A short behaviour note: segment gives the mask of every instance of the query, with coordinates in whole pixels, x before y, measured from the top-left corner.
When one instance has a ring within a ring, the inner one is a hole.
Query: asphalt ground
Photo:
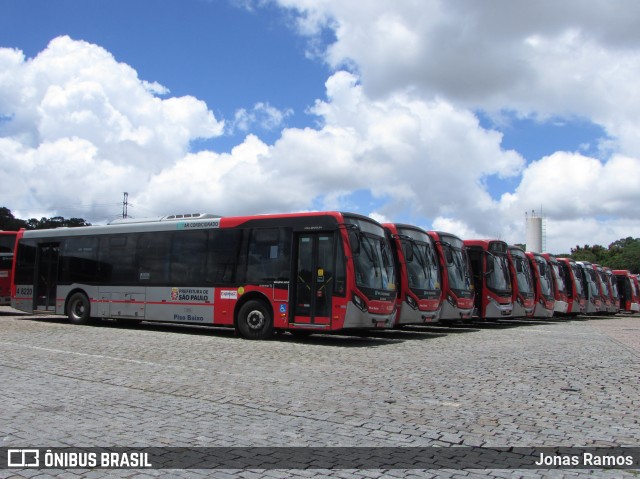
[[[403,448],[461,447],[476,448],[587,447],[640,447],[640,315],[629,316],[478,323],[456,326],[413,327],[400,331],[382,331],[356,335],[315,335],[303,340],[284,333],[269,341],[250,341],[235,337],[233,330],[146,322],[132,327],[104,321],[94,326],[73,326],[61,317],[21,315],[9,308],[0,307],[0,448],[120,447],[125,448],[325,448]],[[279,478],[298,477],[378,478],[383,477],[640,477],[640,470],[600,469],[503,469],[498,461],[495,468],[413,469],[392,468],[334,469],[301,468],[77,469],[0,468],[0,478],[205,477]]]

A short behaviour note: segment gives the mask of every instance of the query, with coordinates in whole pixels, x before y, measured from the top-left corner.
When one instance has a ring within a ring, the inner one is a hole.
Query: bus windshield
[[[582,296],[583,296],[584,292],[583,293],[582,283],[579,279],[580,277],[580,273],[578,270],[578,266],[574,263],[571,264],[571,270],[572,268],[574,279],[575,277],[574,283],[577,295]]]
[[[508,259],[506,255],[489,254],[487,257],[487,264],[489,273],[487,277],[487,287],[496,292],[511,292],[511,282],[509,270]]]
[[[514,261],[519,292],[524,295],[530,295],[534,290],[530,266],[528,261],[524,254],[512,251],[512,254]]]
[[[542,295],[548,298],[553,298],[552,288],[552,284],[551,269],[545,259],[536,259],[539,271],[541,272],[540,277],[541,291]]]
[[[413,290],[420,290],[439,291],[441,288],[440,274],[436,257],[432,245],[426,243],[410,240],[409,245],[413,253],[411,258],[407,262],[407,270],[409,287]]]
[[[559,293],[564,293],[566,289],[566,287],[563,275],[561,274],[559,264],[555,263],[552,264],[553,274],[554,276],[556,281],[557,287]]]
[[[358,287],[365,289],[395,291],[395,280],[393,262],[389,248],[384,237],[367,234],[361,232],[358,236],[358,240],[352,242],[352,252],[355,259],[356,281]]]
[[[457,291],[472,291],[471,269],[465,250],[444,244],[445,252],[446,265],[448,273],[449,285],[452,290]]]
[[[610,295],[609,291],[607,278],[605,273],[600,271],[599,272],[600,282],[601,284],[603,296],[607,297]]]
[[[597,279],[596,278],[596,273],[594,269],[593,271],[593,268],[589,266],[587,269],[588,281],[589,281],[591,293],[593,297],[595,297],[599,295]]]

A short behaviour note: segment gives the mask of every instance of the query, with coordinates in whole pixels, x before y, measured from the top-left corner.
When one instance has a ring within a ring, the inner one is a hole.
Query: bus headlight
[[[353,294],[352,300],[357,307],[363,312],[367,312],[368,310],[367,306],[364,300],[356,294]]]
[[[409,306],[414,309],[418,309],[418,305],[413,297],[409,295],[406,296],[406,301]]]

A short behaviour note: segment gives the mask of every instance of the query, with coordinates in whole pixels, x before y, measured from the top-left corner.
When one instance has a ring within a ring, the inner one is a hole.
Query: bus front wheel
[[[274,331],[273,326],[273,320],[269,308],[263,302],[255,300],[250,300],[241,307],[238,314],[237,326],[240,333],[245,339],[267,339],[271,337]]]
[[[77,292],[71,296],[68,305],[68,317],[71,323],[80,325],[89,323],[90,319],[90,304],[89,300],[85,294],[80,292]]]

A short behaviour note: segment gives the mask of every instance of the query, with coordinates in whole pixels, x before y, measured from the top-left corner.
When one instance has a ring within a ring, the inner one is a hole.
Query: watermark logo
[[[26,468],[33,467],[38,468],[40,463],[39,459],[40,451],[37,449],[8,449],[7,464],[8,467],[22,467]]]

